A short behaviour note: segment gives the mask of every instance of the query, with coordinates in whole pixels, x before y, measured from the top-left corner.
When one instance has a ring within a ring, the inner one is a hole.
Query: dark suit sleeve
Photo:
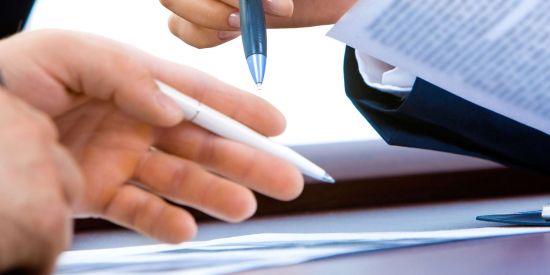
[[[417,79],[409,96],[403,100],[390,94],[384,93],[372,88],[365,84],[358,70],[354,49],[347,47],[344,68],[346,92],[351,101],[388,144],[436,150],[488,159],[508,165],[528,167],[550,174],[550,136],[544,133],[524,125],[484,108],[471,103],[421,79]]]
[[[0,39],[8,36],[13,34],[17,32],[23,28],[26,22],[35,1],[33,0],[0,0]]]

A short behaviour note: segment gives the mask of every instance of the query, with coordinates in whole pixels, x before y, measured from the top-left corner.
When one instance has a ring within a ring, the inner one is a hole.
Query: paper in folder
[[[550,0],[494,0],[490,1],[468,0],[455,1],[449,0],[359,0],[355,5],[335,26],[328,34],[362,52],[405,70],[454,94],[476,104],[544,132],[550,135]]]

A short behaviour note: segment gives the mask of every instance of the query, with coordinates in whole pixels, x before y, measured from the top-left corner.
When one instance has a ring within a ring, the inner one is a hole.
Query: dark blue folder
[[[520,123],[472,103],[442,89],[422,79],[417,79],[409,96],[403,100],[396,96],[378,91],[365,84],[358,70],[357,63],[353,48],[347,47],[344,70],[345,74],[346,93],[352,102],[388,144],[436,150],[472,156],[496,161],[506,165],[525,167],[550,174],[550,135]]]

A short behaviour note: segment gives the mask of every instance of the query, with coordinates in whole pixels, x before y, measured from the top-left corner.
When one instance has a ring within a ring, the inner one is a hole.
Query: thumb
[[[183,118],[183,113],[178,105],[165,95],[161,93],[151,73],[141,60],[144,53],[108,39],[88,34],[62,31],[46,31],[47,39],[45,47],[49,47],[49,51],[41,51],[49,54],[47,69],[68,90],[74,94],[84,94],[89,97],[104,100],[112,100],[116,106],[129,115],[139,120],[158,126],[172,126],[178,124]]]

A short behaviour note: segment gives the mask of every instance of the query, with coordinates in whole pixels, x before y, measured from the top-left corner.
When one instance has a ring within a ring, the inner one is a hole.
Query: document
[[[550,227],[489,227],[482,228],[440,231],[408,232],[339,233],[293,234],[257,234],[197,242],[189,242],[178,245],[154,245],[109,249],[86,250],[65,252],[59,259],[56,274],[197,274],[224,274],[254,269],[294,264],[320,259],[348,254],[456,241],[473,239],[536,233],[550,232]]]
[[[400,67],[462,98],[544,132],[550,135],[550,0],[410,0],[359,0],[351,10],[330,30],[328,35],[364,52],[395,66]]]

